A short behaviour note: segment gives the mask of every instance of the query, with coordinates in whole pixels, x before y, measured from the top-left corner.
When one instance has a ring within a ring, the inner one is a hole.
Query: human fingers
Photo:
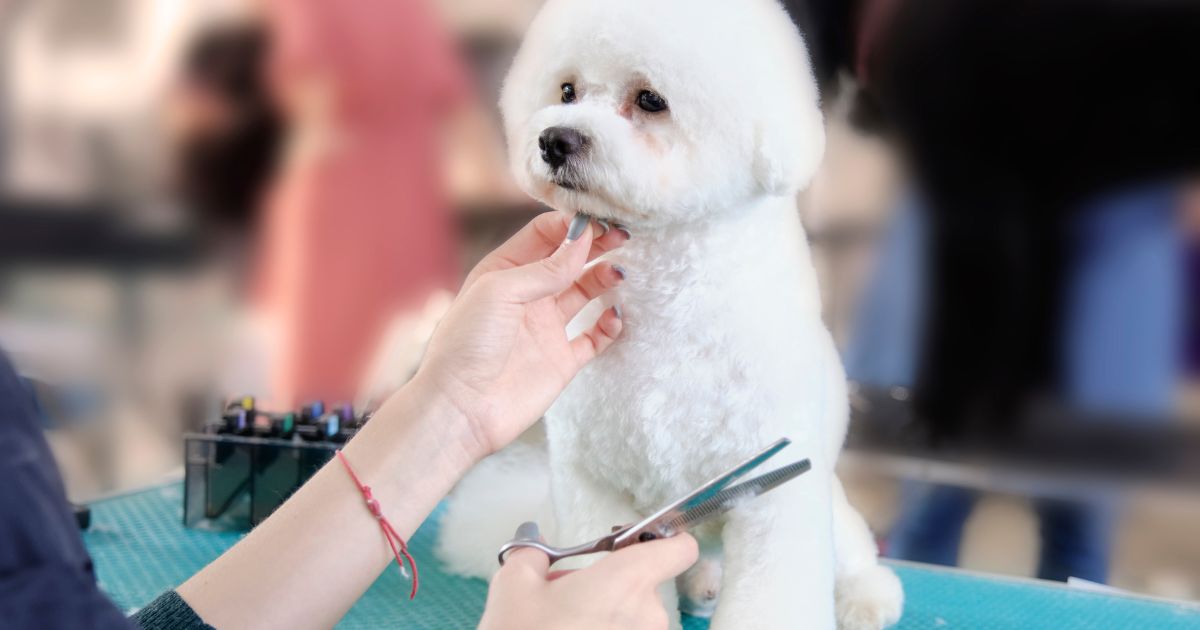
[[[561,212],[551,211],[538,215],[515,234],[481,260],[470,273],[464,283],[464,290],[486,273],[517,267],[547,256],[556,250],[564,242],[568,228],[568,217]]]
[[[493,287],[499,290],[504,298],[520,303],[526,303],[558,294],[568,288],[582,274],[593,235],[591,227],[585,224],[577,238],[563,242],[561,246],[546,257],[524,265],[487,274],[486,281]]]
[[[597,221],[596,224],[598,228],[600,235],[595,238],[589,256],[589,261],[594,259],[602,254],[620,247],[631,238],[631,234],[627,228],[623,227],[615,227],[608,223]]]
[[[690,534],[682,533],[670,538],[632,545],[609,555],[599,561],[595,566],[597,570],[607,575],[611,580],[641,580],[645,583],[656,585],[681,574],[694,564],[698,558],[698,546],[695,540]]]
[[[603,263],[595,265],[588,269],[566,290],[558,296],[557,303],[564,320],[568,320],[574,317],[587,303],[620,284],[625,279],[626,273],[624,269],[618,265]]]
[[[534,547],[520,547],[508,553],[501,571],[503,572],[535,576],[543,579],[547,578],[550,564],[548,554]]]
[[[471,271],[463,285],[464,290],[485,274],[521,266],[548,256],[561,246],[567,238],[571,222],[576,219],[558,211],[550,211],[539,215],[507,241],[487,256]],[[608,251],[618,248],[629,239],[629,231],[624,228],[603,229],[598,222],[596,229],[602,233],[593,240],[587,259],[591,260]]]
[[[623,327],[622,314],[619,306],[614,306],[604,311],[596,323],[588,330],[571,340],[570,345],[578,367],[581,367],[608,348],[619,335]]]
[[[501,572],[507,569],[515,572],[528,571],[540,577],[544,578],[549,570],[550,561],[547,553],[533,546],[519,546],[509,551],[503,559]],[[521,524],[515,532],[513,541],[543,541],[536,522],[529,521]]]

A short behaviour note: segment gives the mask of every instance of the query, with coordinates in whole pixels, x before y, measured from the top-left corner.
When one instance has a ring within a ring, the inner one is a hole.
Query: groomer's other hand
[[[608,555],[589,568],[560,575],[548,571],[548,558],[544,553],[530,548],[515,550],[492,580],[480,630],[659,630],[669,627],[668,614],[657,591],[658,585],[679,575],[696,562],[698,551],[696,542],[690,535],[682,534],[668,539],[634,545]]]
[[[592,328],[574,339],[568,339],[564,327],[590,301],[620,284],[624,273],[608,264],[597,264],[584,271],[586,262],[624,243],[628,234],[614,228],[594,240],[594,226],[589,223],[571,240],[567,240],[571,219],[558,211],[540,215],[471,271],[461,292],[435,332],[415,381],[433,388],[463,414],[471,426],[478,458],[504,447],[539,418],[582,366],[609,346],[622,329],[619,309],[608,308]]]

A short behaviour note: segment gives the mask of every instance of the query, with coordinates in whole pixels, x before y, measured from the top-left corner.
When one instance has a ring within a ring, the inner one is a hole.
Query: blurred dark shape
[[[91,521],[91,512],[89,506],[73,504],[71,506],[78,525],[80,530],[86,530],[90,527]]]
[[[1072,216],[1098,196],[1149,180],[1166,181],[1200,168],[1200,83],[1191,78],[1200,63],[1200,4],[1190,0],[1068,0],[882,1],[865,4],[862,13],[883,12],[876,40],[856,45],[857,59],[851,59],[866,79],[913,169],[918,189],[929,205],[931,240],[928,318],[916,393],[920,409],[936,422],[938,437],[958,436],[969,430],[1000,431],[1030,400],[1060,390],[1063,381],[1056,339],[1062,322],[1067,263],[1073,258]]]
[[[894,0],[784,0],[783,4],[803,34],[807,45],[814,74],[819,86],[822,104],[826,106],[846,93],[846,86],[840,79],[842,73],[850,73],[857,67],[858,47],[864,39],[861,34],[865,9],[881,2],[887,3]],[[853,88],[846,96],[850,102],[849,118],[852,124],[864,132],[880,134],[886,132],[886,124],[878,103],[871,92]]]
[[[1186,293],[1188,300],[1186,307],[1186,318],[1187,342],[1185,357],[1185,370],[1191,377],[1200,379],[1200,233],[1194,235],[1189,245],[1187,255],[1187,278]]]
[[[892,428],[916,457],[1020,470],[1028,479],[1023,495],[1055,478],[1074,476],[1194,481],[1196,438],[1167,423],[1182,336],[1182,263],[1175,215],[1180,181],[1200,166],[1200,84],[1187,78],[1200,63],[1200,4],[1189,1],[1086,0],[1038,1],[873,0],[860,3],[852,21],[856,42],[844,59],[878,106],[886,132],[897,144],[914,178],[913,204],[900,213],[874,288],[865,298],[881,332],[852,345],[847,364],[852,375],[874,352],[889,355],[869,377],[880,383],[912,384],[913,417]],[[1048,503],[1036,500],[1042,542],[1038,575],[1051,580],[1075,576],[1105,582],[1116,506],[1109,497],[1066,495]],[[971,490],[908,480],[900,516],[889,537],[889,554],[919,561],[955,564],[961,532],[977,495]],[[884,422],[876,410],[855,418],[860,423]]]
[[[181,230],[153,230],[122,218],[118,208],[101,203],[87,204],[5,198],[0,200],[0,263],[8,268],[63,269],[143,270],[148,269],[164,270],[188,268],[203,259],[204,248],[195,236]]]
[[[848,61],[853,43],[852,21],[856,11],[857,0],[783,0],[783,5],[803,34],[809,53],[814,75],[821,89],[823,103],[827,102],[828,96],[833,89],[838,72],[849,66]]]
[[[481,100],[489,105],[490,112],[499,126],[501,122],[499,108],[492,105],[499,102],[502,85],[510,64],[519,47],[520,39],[505,33],[474,33],[460,42],[462,48],[461,53],[469,66],[475,80],[475,89]]]
[[[846,447],[858,451],[964,465],[989,472],[995,477],[1016,474],[1040,480],[1047,487],[1059,487],[1058,491],[1041,494],[1056,499],[1079,498],[1071,493],[1081,488],[1106,489],[1152,484],[1162,487],[1195,488],[1200,482],[1200,431],[1147,414],[1087,411],[1045,402],[1013,423],[1012,430],[998,439],[981,435],[967,436],[950,447],[931,447],[929,437],[936,427],[914,411],[908,389],[855,384],[852,397],[852,423]]]
[[[252,226],[271,175],[276,169],[283,132],[282,119],[273,102],[264,77],[268,46],[267,32],[260,24],[245,22],[216,26],[202,32],[190,46],[184,59],[179,85],[171,104],[175,114],[176,171],[175,186],[182,202],[209,227],[240,231]]]

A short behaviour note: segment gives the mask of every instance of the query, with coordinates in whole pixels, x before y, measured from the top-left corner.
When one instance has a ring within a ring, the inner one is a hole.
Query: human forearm
[[[325,466],[274,514],[231,549],[181,586],[178,592],[207,623],[222,628],[257,627],[301,628],[333,626],[394,558],[378,525],[346,470],[336,459]],[[467,420],[435,390],[419,380],[406,386],[385,404],[366,427],[345,447],[344,453],[363,482],[371,487],[385,514],[398,533],[407,540],[461,475],[481,456]]]
[[[621,283],[625,273],[609,264],[586,265],[587,261],[623,244],[630,236],[625,229],[609,229],[594,241],[585,216],[568,225],[561,214],[545,213],[478,265],[433,335],[417,378],[394,395],[343,451],[361,481],[369,486],[397,534],[406,540],[467,469],[490,451],[504,447],[537,420],[578,369],[611,344],[622,328],[618,309],[607,310],[592,328],[572,340],[565,335],[566,325],[586,304]],[[266,521],[233,548],[180,587],[178,592],[206,622],[221,628],[304,628],[333,626],[393,558],[381,529],[341,462],[330,462]]]

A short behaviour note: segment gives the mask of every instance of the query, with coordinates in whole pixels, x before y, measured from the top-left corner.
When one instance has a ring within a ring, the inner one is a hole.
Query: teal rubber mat
[[[1200,609],[1177,604],[1081,591],[1044,583],[977,576],[956,571],[906,565],[895,567],[905,585],[907,604],[899,629],[1016,629],[1143,629],[1164,630],[1200,628]],[[182,525],[182,485],[174,484],[94,503],[92,527],[83,537],[94,559],[101,587],[126,611],[131,612],[181,582],[240,539],[241,534],[184,529]],[[442,574],[432,553],[437,513],[409,541],[421,572],[421,591],[414,602],[407,599],[408,588],[394,567],[387,570],[337,627],[342,628],[398,628],[422,630],[453,630],[474,628],[481,614],[486,591],[485,582]],[[708,626],[703,620],[686,618],[686,630],[701,630]]]

